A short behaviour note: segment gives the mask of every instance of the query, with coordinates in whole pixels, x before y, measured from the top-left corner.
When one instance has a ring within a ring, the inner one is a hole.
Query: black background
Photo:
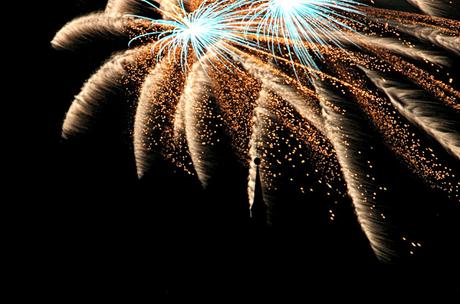
[[[15,84],[22,84],[27,77],[31,85],[17,87],[18,100],[27,99],[20,106],[25,128],[14,140],[25,146],[15,155],[20,157],[19,166],[12,178],[24,187],[15,191],[24,233],[23,241],[26,245],[24,261],[29,265],[24,275],[35,294],[54,300],[91,298],[110,299],[146,297],[150,299],[172,300],[183,297],[213,297],[217,300],[235,296],[240,300],[244,294],[259,298],[273,295],[282,297],[300,296],[307,299],[313,295],[337,298],[358,298],[365,292],[383,296],[400,292],[414,296],[434,292],[453,293],[458,281],[458,251],[459,211],[454,202],[429,189],[399,166],[388,164],[393,173],[397,202],[409,202],[403,209],[407,219],[413,219],[414,233],[427,245],[417,257],[403,257],[397,265],[381,265],[375,259],[353,218],[350,208],[342,207],[341,224],[331,227],[321,215],[323,202],[317,201],[307,205],[294,205],[295,198],[286,195],[283,199],[295,206],[277,227],[262,230],[254,227],[248,221],[241,176],[227,172],[221,178],[222,183],[206,193],[202,191],[196,181],[178,176],[166,164],[147,180],[137,181],[132,148],[129,143],[125,125],[120,123],[119,112],[107,120],[107,129],[70,142],[64,142],[60,137],[60,129],[66,111],[84,81],[110,53],[111,48],[123,48],[124,44],[78,52],[60,52],[52,50],[49,43],[57,30],[74,17],[103,7],[104,1],[77,0],[27,4],[27,10],[31,15],[25,27],[31,30],[21,40],[27,67],[21,67],[12,77]],[[452,165],[458,168],[458,163],[452,160]]]

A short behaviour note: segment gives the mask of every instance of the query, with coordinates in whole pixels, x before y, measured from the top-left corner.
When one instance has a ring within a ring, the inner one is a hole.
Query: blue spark
[[[294,61],[297,57],[301,64],[307,67],[317,68],[314,57],[322,57],[321,52],[317,45],[331,45],[340,46],[340,43],[335,36],[340,30],[347,29],[351,31],[354,30],[340,20],[352,20],[342,14],[345,12],[360,14],[356,7],[361,3],[349,0],[263,0],[251,1],[247,0],[248,9],[247,17],[249,20],[246,32],[248,34],[256,35],[259,45],[262,40],[267,41],[269,50],[274,54],[277,52],[282,52],[284,46],[294,68]]]
[[[215,58],[221,62],[229,62],[228,58],[236,56],[228,44],[245,45],[249,43],[244,37],[244,33],[242,23],[245,17],[241,12],[240,7],[245,4],[241,1],[219,0],[211,2],[207,1],[202,1],[198,8],[191,12],[186,10],[183,0],[179,0],[179,6],[174,7],[172,11],[166,11],[162,10],[154,4],[146,0],[142,0],[163,14],[165,18],[159,20],[137,15],[129,15],[133,17],[151,21],[153,25],[160,26],[163,30],[146,33],[133,38],[129,44],[144,37],[153,36],[157,36],[158,40],[154,43],[154,48],[158,48],[158,60],[166,53],[167,57],[176,59],[176,54],[180,54],[180,63],[184,70],[187,68],[190,55],[194,55],[198,60],[202,59],[206,55],[211,55],[211,58]],[[194,53],[189,53],[191,49]]]

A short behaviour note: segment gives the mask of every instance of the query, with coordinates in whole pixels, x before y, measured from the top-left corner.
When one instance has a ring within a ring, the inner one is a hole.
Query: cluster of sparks
[[[460,92],[454,87],[447,56],[460,54],[460,21],[377,8],[350,0],[208,0],[202,1],[162,0],[155,3],[144,0],[110,0],[105,11],[76,19],[65,26],[55,37],[52,44],[57,48],[74,48],[102,33],[129,41],[130,49],[116,54],[88,80],[68,112],[63,129],[63,137],[70,138],[88,130],[120,87],[128,89],[127,99],[134,97],[133,141],[138,174],[142,177],[155,167],[155,160],[161,157],[194,176],[206,187],[219,170],[219,153],[228,153],[227,141],[247,172],[249,204],[253,203],[258,167],[253,163],[256,158],[262,159],[259,176],[270,217],[275,212],[278,192],[287,182],[301,195],[322,195],[335,206],[343,200],[351,199],[356,216],[376,255],[383,260],[392,260],[403,245],[385,203],[389,181],[377,173],[385,170],[385,165],[379,162],[376,151],[385,145],[410,172],[455,201],[460,201],[460,172],[450,165],[460,160],[459,105]],[[327,215],[333,222],[336,216],[332,206]],[[415,250],[422,245],[413,242]]]

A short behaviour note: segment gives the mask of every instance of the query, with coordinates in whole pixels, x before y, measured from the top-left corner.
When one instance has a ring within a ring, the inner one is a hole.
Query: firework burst
[[[446,158],[450,154],[453,161],[460,159],[459,92],[456,87],[448,56],[459,53],[460,21],[360,5],[353,1],[185,1],[163,0],[157,5],[146,1],[110,0],[105,12],[82,17],[67,24],[54,38],[53,47],[64,49],[74,48],[101,37],[131,41],[132,48],[116,54],[88,80],[68,111],[63,128],[63,137],[70,138],[88,130],[113,96],[125,88],[135,92],[133,138],[138,175],[142,177],[154,168],[158,158],[168,161],[187,173],[196,176],[205,188],[220,169],[216,160],[225,137],[247,172],[249,200],[252,204],[257,169],[253,163],[256,158],[263,159],[259,169],[262,191],[267,204],[270,223],[275,210],[277,189],[288,183],[301,195],[315,191],[327,201],[343,201],[350,197],[356,212],[356,217],[376,254],[382,260],[389,261],[398,256],[401,236],[385,198],[385,192],[391,191],[377,173],[386,167],[375,158],[376,149],[386,146],[409,172],[453,200],[460,200],[460,175]]]
[[[133,15],[128,16],[149,21],[155,26],[159,26],[163,30],[150,32],[138,35],[129,42],[130,46],[134,41],[151,36],[156,36],[157,40],[152,48],[158,48],[158,59],[166,53],[170,60],[171,56],[175,58],[176,54],[180,53],[180,63],[184,68],[188,66],[191,54],[200,61],[206,54],[210,54],[212,58],[222,61],[229,62],[227,58],[235,55],[228,46],[229,43],[236,45],[246,45],[247,41],[242,37],[241,32],[242,23],[244,19],[239,10],[244,5],[240,2],[232,2],[228,0],[210,2],[205,0],[194,10],[189,12],[183,0],[179,1],[178,6],[173,6],[168,10],[164,10],[148,1],[144,0],[142,2],[146,3],[154,9],[163,15],[165,19],[154,19],[143,16]],[[193,50],[192,54],[189,53],[190,49]]]
[[[359,14],[357,7],[359,3],[347,0],[341,1],[311,0],[295,0],[291,1],[275,0],[261,0],[248,2],[249,7],[248,12],[249,25],[247,31],[249,35],[255,35],[258,41],[263,41],[268,43],[268,47],[274,54],[281,52],[285,49],[292,61],[296,57],[303,65],[317,68],[313,56],[322,57],[321,50],[315,46],[333,44],[339,47],[341,44],[335,33],[340,30],[345,30],[354,31],[346,23],[351,21],[349,17],[343,16],[343,12]]]

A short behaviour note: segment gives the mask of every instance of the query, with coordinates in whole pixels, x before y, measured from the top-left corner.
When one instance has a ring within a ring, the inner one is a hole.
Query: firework
[[[362,5],[354,1],[243,1],[173,1],[158,1],[159,7],[151,2],[111,0],[104,12],[82,17],[71,22],[58,32],[52,43],[55,48],[66,49],[79,47],[93,40],[118,39],[130,44],[130,49],[116,54],[88,80],[73,103],[64,122],[63,135],[69,139],[88,130],[111,99],[127,88],[137,100],[134,116],[133,139],[137,170],[140,177],[154,169],[158,157],[197,177],[205,189],[219,169],[214,160],[224,133],[233,151],[247,171],[249,204],[253,203],[257,172],[254,160],[261,159],[260,180],[269,215],[275,213],[276,189],[287,180],[300,192],[318,192],[327,200],[343,200],[348,196],[353,203],[357,219],[377,256],[382,260],[390,261],[398,255],[396,241],[399,237],[383,196],[389,190],[376,174],[376,167],[385,165],[374,162],[375,147],[369,143],[378,138],[411,173],[453,200],[460,201],[460,175],[446,159],[447,151],[455,162],[460,158],[459,93],[449,67],[449,56],[459,55],[460,22],[452,20]],[[290,177],[289,170],[304,174],[304,178]]]

